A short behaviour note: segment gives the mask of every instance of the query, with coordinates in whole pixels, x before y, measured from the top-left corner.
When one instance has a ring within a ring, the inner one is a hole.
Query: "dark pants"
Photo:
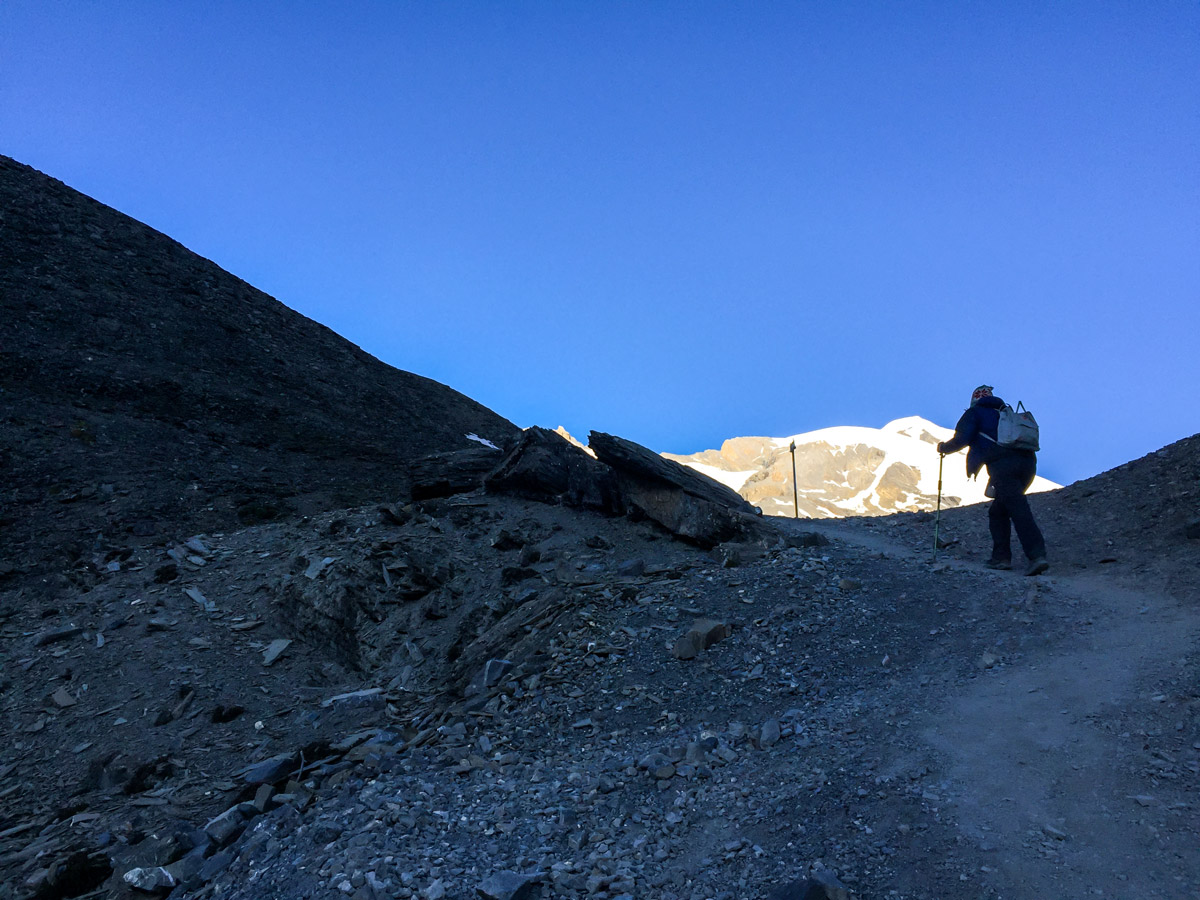
[[[1044,558],[1046,554],[1044,538],[1035,521],[1025,493],[1036,475],[1036,458],[1031,454],[1014,454],[988,462],[987,469],[996,494],[989,508],[989,526],[993,541],[992,559],[998,561],[1011,561],[1011,529],[1015,529],[1025,555],[1030,560]]]

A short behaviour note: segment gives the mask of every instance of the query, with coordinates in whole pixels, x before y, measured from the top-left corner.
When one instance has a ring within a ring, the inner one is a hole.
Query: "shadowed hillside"
[[[477,446],[464,437],[473,432],[500,443],[518,431],[510,422],[442,384],[391,367],[156,231],[20,163],[0,156],[0,535],[0,578],[36,570],[45,552],[54,559],[50,581],[77,580],[136,540],[223,528],[407,493],[406,460],[437,451]]]

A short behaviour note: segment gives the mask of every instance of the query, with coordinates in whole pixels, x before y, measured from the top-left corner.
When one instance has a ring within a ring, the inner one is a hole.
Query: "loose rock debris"
[[[53,896],[67,861],[101,885],[205,897],[330,897],[535,896],[706,898],[815,888],[814,873],[835,868],[838,888],[859,896],[926,896],[930,885],[950,897],[964,884],[999,884],[1000,874],[965,863],[977,850],[963,847],[947,809],[960,789],[936,775],[939,760],[911,730],[948,688],[1005,668],[978,669],[981,646],[1008,665],[1074,632],[1078,603],[1046,586],[1014,595],[993,576],[950,569],[931,590],[926,564],[785,535],[739,567],[665,536],[658,526],[586,513],[588,539],[580,539],[578,512],[542,503],[472,494],[412,506],[396,521],[372,508],[202,538],[216,561],[188,576],[203,594],[226,597],[215,612],[133,570],[113,573],[88,596],[96,618],[126,621],[107,645],[28,642],[30,672],[69,672],[95,712],[73,719],[82,703],[47,710],[44,699],[18,721],[79,750],[74,809],[95,819],[55,818],[62,801],[36,806],[24,785],[51,764],[71,781],[72,766],[45,744],[23,744],[0,779],[27,814],[28,827],[0,837],[20,891]],[[1070,828],[1039,823],[1039,852],[1076,844]],[[506,583],[505,562],[532,549],[530,579]],[[993,596],[999,616],[973,613],[983,596]],[[282,640],[290,643],[268,668],[263,654]],[[307,579],[311,559],[340,561]],[[262,626],[291,635],[266,641],[253,637]],[[1169,803],[1128,807],[1169,816]],[[136,628],[157,618],[174,623],[164,631]],[[179,636],[201,637],[215,649],[204,651]],[[1185,746],[1171,765],[1195,763]],[[917,873],[915,857],[938,861]]]

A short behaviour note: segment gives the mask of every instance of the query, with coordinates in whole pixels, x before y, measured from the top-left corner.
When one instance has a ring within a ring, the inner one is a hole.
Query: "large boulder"
[[[626,439],[612,435],[594,431],[589,434],[589,445],[599,460],[618,470],[624,476],[671,487],[701,499],[747,513],[754,513],[753,508],[737,492],[694,470],[657,454],[647,448]]]
[[[409,471],[412,498],[417,501],[439,498],[472,491],[481,487],[485,478],[504,458],[503,451],[490,447],[481,447],[434,454],[410,462]]]
[[[555,432],[540,427],[530,427],[483,481],[487,490],[498,493],[510,493],[539,500],[561,502],[569,506],[587,508],[617,514],[625,512],[612,468],[599,462]]]
[[[589,441],[594,457],[554,431],[530,427],[484,480],[485,489],[619,515],[626,514],[652,520],[680,538],[706,548],[731,540],[745,540],[763,536],[764,530],[754,508],[731,489],[629,440],[593,431]]]
[[[627,511],[653,520],[677,536],[706,548],[731,540],[754,539],[764,531],[755,509],[733,490],[691,469],[661,457],[646,448],[625,439],[592,431],[588,444],[601,462],[606,463],[614,470],[623,503]]]

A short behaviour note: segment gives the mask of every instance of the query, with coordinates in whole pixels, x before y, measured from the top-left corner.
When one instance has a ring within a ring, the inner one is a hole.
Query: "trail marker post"
[[[789,449],[791,454],[793,478],[794,510],[794,518],[798,518],[798,491],[796,473],[795,453],[796,445],[794,440],[792,440]]]

